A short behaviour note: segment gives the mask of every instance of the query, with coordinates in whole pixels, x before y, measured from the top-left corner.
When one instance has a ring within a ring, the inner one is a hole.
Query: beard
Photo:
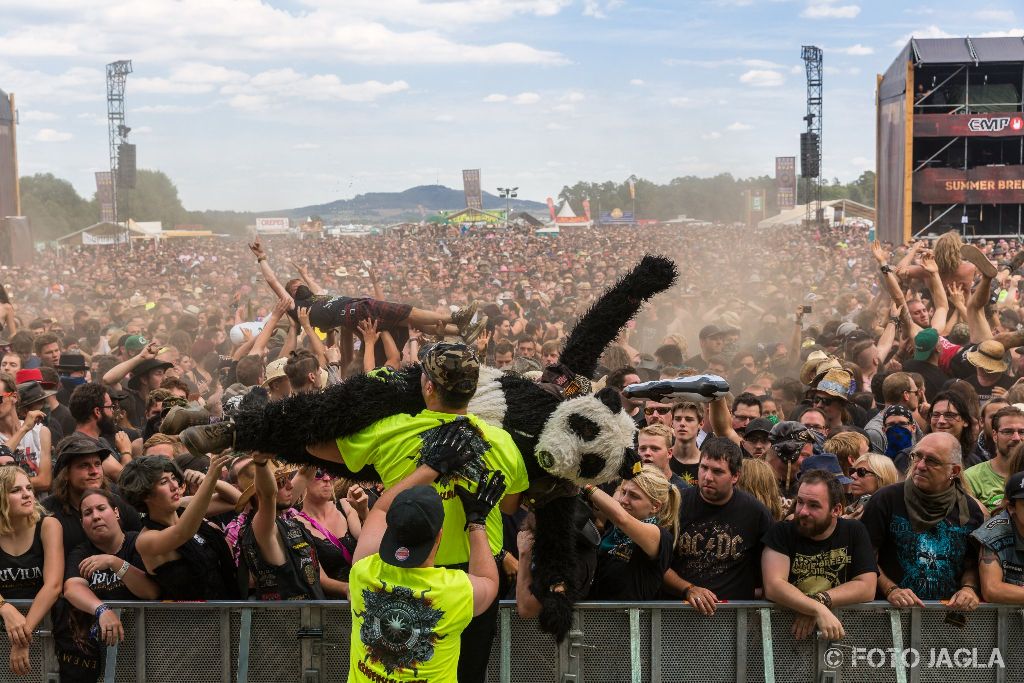
[[[819,522],[810,518],[797,518],[797,528],[799,534],[805,537],[810,538],[818,536],[827,531],[832,522],[831,517]]]
[[[97,424],[100,434],[106,435],[115,433],[118,431],[118,427],[112,418],[104,414],[99,420]]]

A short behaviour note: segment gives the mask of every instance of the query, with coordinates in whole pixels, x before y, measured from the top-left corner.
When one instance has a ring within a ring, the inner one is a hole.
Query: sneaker
[[[180,439],[192,455],[199,457],[211,453],[219,453],[229,448],[233,448],[235,441],[235,423],[229,419],[221,422],[199,426],[193,426],[186,429],[180,434]]]
[[[451,316],[451,323],[459,328],[459,333],[464,334],[468,328],[473,318],[477,311],[477,303],[472,301],[469,305],[454,312]]]
[[[160,425],[159,431],[164,434],[175,435],[192,426],[209,425],[211,414],[204,408],[199,407],[193,408],[186,408],[179,406],[174,406],[167,412]]]
[[[485,314],[479,315],[476,323],[469,325],[465,331],[461,333],[464,343],[471,346],[482,333],[486,329],[488,318]]]
[[[981,274],[988,278],[993,278],[997,272],[996,267],[985,255],[982,251],[972,244],[966,244],[961,246],[961,258],[975,266]]]

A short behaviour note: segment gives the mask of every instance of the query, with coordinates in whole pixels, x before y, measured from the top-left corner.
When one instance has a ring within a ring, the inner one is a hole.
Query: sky
[[[438,183],[461,188],[461,168],[481,168],[484,190],[518,185],[520,197],[542,201],[577,181],[621,181],[633,174],[662,184],[678,176],[729,173],[742,177],[774,173],[774,156],[797,155],[807,94],[800,45],[815,44],[824,49],[823,173],[847,182],[874,165],[874,95],[876,74],[885,70],[909,37],[1024,35],[1024,7],[1015,0],[994,0],[979,4],[947,0],[404,0],[43,0],[0,0],[0,89],[16,94],[20,174],[51,173],[70,180],[84,197],[95,192],[94,172],[108,168],[105,63],[132,59],[126,90],[126,118],[141,168],[160,169],[173,179],[186,208],[268,211],[351,198],[357,194]]]

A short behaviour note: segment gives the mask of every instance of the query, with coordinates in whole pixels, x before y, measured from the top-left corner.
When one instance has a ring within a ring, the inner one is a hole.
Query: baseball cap
[[[836,332],[836,336],[841,338],[846,336],[859,329],[855,323],[849,322],[843,322],[837,327]]]
[[[748,437],[757,432],[763,432],[766,436],[770,436],[773,427],[775,426],[769,418],[765,417],[761,417],[751,421],[746,427],[743,433],[743,437]]]
[[[1012,474],[1007,480],[1004,489],[1004,495],[1005,499],[1024,499],[1024,471]]]
[[[700,330],[699,334],[699,338],[702,339],[723,335],[723,331],[716,325],[711,324],[705,326]]]
[[[474,351],[466,344],[441,342],[424,349],[419,355],[423,369],[429,379],[436,384],[453,393],[460,394],[472,394],[476,389],[479,376],[480,363]]]
[[[56,461],[53,466],[53,477],[66,467],[78,456],[98,454],[102,460],[114,452],[102,441],[81,432],[75,432],[61,440],[57,447]]]
[[[920,361],[926,361],[932,354],[939,340],[939,335],[937,330],[933,328],[925,328],[918,333],[914,339],[915,350],[914,355],[914,359]]]
[[[265,369],[265,379],[262,386],[267,387],[273,380],[287,376],[284,369],[289,357],[285,356],[276,359],[268,364]]]
[[[126,351],[132,354],[137,354],[148,344],[148,340],[141,335],[130,335],[125,338],[123,343]]]
[[[426,561],[444,522],[444,510],[440,496],[432,486],[418,485],[401,492],[397,495],[386,514],[387,528],[383,534],[378,553],[385,563],[404,568],[418,567]]]

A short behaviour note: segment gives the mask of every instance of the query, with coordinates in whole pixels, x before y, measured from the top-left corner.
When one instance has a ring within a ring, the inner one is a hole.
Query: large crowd
[[[467,411],[469,399],[490,368],[541,382],[558,363],[567,333],[596,299],[649,252],[670,257],[680,270],[677,285],[653,299],[601,354],[592,389],[612,388],[632,422],[640,464],[624,479],[563,491],[580,502],[573,600],[683,600],[707,616],[723,601],[766,599],[795,612],[794,636],[844,637],[836,608],[878,599],[902,609],[941,599],[952,613],[970,612],[981,602],[1024,603],[1024,457],[1024,306],[1019,293],[1024,252],[1015,240],[962,244],[956,233],[909,245],[878,244],[863,229],[615,228],[565,230],[554,238],[519,229],[483,231],[414,226],[365,237],[190,241],[44,250],[33,264],[0,269],[0,485],[0,605],[14,674],[29,674],[28,648],[45,615],[52,614],[61,681],[97,680],[106,648],[124,638],[124,627],[107,600],[350,599],[353,615],[351,680],[455,680],[484,680],[498,598],[514,599],[522,616],[537,617],[546,592],[561,588],[533,581],[535,523],[525,459],[507,432]],[[296,455],[245,447],[238,415],[319,398],[361,377],[384,378],[412,364],[422,369],[422,411],[387,418]],[[629,389],[648,381],[699,382],[701,374],[726,378],[730,393],[693,401]],[[402,623],[403,606],[430,593],[419,624]],[[32,600],[27,614],[2,600]]]

